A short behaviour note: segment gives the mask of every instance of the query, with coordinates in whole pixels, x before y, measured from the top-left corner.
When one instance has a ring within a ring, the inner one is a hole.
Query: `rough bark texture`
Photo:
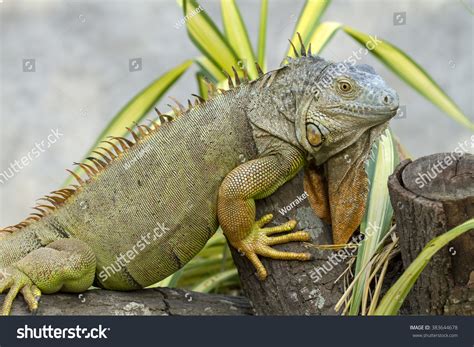
[[[243,297],[207,294],[168,288],[154,288],[130,292],[119,292],[104,290],[90,290],[82,294],[68,294],[62,293],[42,296],[37,315],[168,315],[253,315],[254,312],[250,303],[247,298]],[[30,315],[26,305],[20,297],[13,305],[12,315]],[[4,295],[0,295],[0,302],[2,302]]]
[[[334,266],[328,259],[333,251],[322,251],[312,247],[310,243],[292,243],[292,244],[273,246],[277,250],[300,252],[311,252],[314,259],[308,262],[286,261],[267,259],[262,257],[261,259],[269,274],[268,278],[264,281],[259,281],[255,274],[255,269],[245,257],[232,248],[233,259],[238,268],[244,292],[252,302],[258,315],[333,315],[338,313],[334,311],[334,306],[343,294],[342,279],[335,284],[334,282],[346,267],[345,261]],[[257,202],[257,218],[269,213],[274,214],[274,219],[268,226],[278,225],[295,218],[299,223],[295,230],[307,230],[312,236],[312,244],[332,244],[330,227],[322,222],[314,213],[305,197],[303,187],[303,172],[300,172],[297,176],[269,197]],[[279,210],[295,201],[299,196],[304,200],[297,204],[287,213],[282,215]]]
[[[474,217],[474,156],[467,154],[461,156],[448,153],[440,153],[418,159],[414,162],[407,160],[402,162],[390,178],[388,184],[399,236],[402,259],[406,269],[430,240],[469,219]],[[421,274],[407,298],[410,314],[443,314],[474,315],[474,234],[472,230],[455,240],[436,254]]]

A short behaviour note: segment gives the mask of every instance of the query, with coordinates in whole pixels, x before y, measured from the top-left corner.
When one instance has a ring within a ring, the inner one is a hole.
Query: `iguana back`
[[[96,284],[109,289],[130,290],[150,285],[174,273],[196,255],[218,228],[216,208],[219,185],[228,172],[243,162],[254,157],[255,149],[251,130],[239,99],[237,89],[216,96],[204,104],[194,106],[184,115],[165,123],[139,140],[78,189],[64,204],[35,224],[35,228],[48,228],[64,236],[82,240],[92,248],[97,260]],[[28,227],[18,232],[28,232]]]

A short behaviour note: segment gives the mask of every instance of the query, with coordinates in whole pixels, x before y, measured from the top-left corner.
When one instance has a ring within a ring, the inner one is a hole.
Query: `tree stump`
[[[474,155],[468,154],[440,153],[421,158],[413,162],[406,160],[399,164],[394,173],[389,179],[388,184],[399,236],[401,253],[405,270],[431,239],[474,217]],[[472,230],[452,241],[447,247],[435,254],[420,276],[407,298],[408,311],[412,314],[427,314],[474,315],[474,234]]]
[[[306,262],[276,260],[260,257],[268,272],[267,280],[261,281],[256,276],[254,267],[244,256],[231,247],[233,258],[238,269],[244,293],[251,301],[258,315],[333,315],[338,313],[334,311],[334,306],[343,294],[343,281],[334,282],[346,267],[345,262],[331,262],[329,258],[333,252],[314,248],[310,243],[295,242],[289,244],[272,246],[276,249],[284,251],[301,252],[310,252],[314,259]],[[305,230],[311,233],[313,244],[331,244],[331,228],[320,220],[315,214],[305,196],[303,185],[303,171],[273,194],[267,198],[257,201],[257,219],[268,213],[274,214],[274,218],[268,226],[273,226],[281,224],[291,219],[296,219],[298,224],[295,230]],[[283,215],[279,211],[296,201],[295,206]],[[322,276],[318,281],[318,273]]]

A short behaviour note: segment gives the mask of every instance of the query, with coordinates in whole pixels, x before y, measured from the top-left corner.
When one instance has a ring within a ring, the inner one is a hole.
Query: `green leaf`
[[[381,301],[374,314],[377,315],[396,315],[408,294],[416,281],[434,254],[453,240],[464,233],[474,228],[474,218],[473,218],[443,234],[435,238],[428,243],[414,261],[410,265],[391,288],[390,288]]]
[[[260,19],[258,39],[257,56],[257,61],[260,66],[265,73],[267,70],[265,54],[266,38],[267,23],[268,13],[268,0],[261,0],[260,15]]]
[[[300,14],[293,36],[291,40],[297,49],[298,51],[298,41],[297,33],[299,32],[305,45],[307,46],[312,35],[317,26],[322,15],[329,4],[330,4],[331,0],[307,0],[303,9]],[[287,56],[294,57],[293,50],[290,45]]]
[[[238,275],[238,273],[237,269],[231,269],[216,274],[209,277],[205,279],[192,288],[193,291],[208,293],[209,292],[215,288],[221,283],[225,281]]]
[[[218,67],[210,60],[206,57],[204,56],[200,56],[202,57],[195,58],[195,62],[202,70],[208,74],[212,81],[216,82],[216,83],[220,81],[226,80],[226,77]]]
[[[238,57],[226,39],[219,30],[215,24],[200,5],[194,0],[184,0],[182,3],[184,13],[186,20],[186,26],[190,38],[198,49],[215,65],[221,70],[231,71],[232,66],[237,66]]]
[[[398,156],[392,138],[391,132],[387,129],[378,142],[375,149],[375,155],[374,160],[369,161],[367,169],[370,185],[366,211],[361,224],[361,233],[365,235],[365,239],[362,241],[358,250],[355,272],[355,277],[362,270],[364,272],[357,280],[352,293],[352,300],[349,314],[354,315],[358,314],[364,293],[366,280],[370,274],[371,267],[367,265],[370,261],[380,246],[380,242],[388,231],[390,227],[393,211],[390,201],[387,184],[388,178],[393,172],[398,162]]]
[[[207,100],[208,98],[208,90],[207,83],[205,80],[205,74],[201,72],[197,72],[196,74],[196,78],[198,83],[199,95],[203,98]]]
[[[193,61],[188,60],[165,73],[142,90],[118,112],[101,133],[92,147],[90,148],[85,157],[91,156],[92,151],[98,146],[100,142],[104,140],[109,136],[123,136],[126,132],[125,127],[132,125],[133,122],[139,122],[147,113],[160,99],[166,92],[181,76],[189,67]],[[69,185],[74,179],[70,175],[63,185]],[[73,171],[77,173],[81,170],[77,168]]]
[[[176,272],[164,279],[154,284],[147,287],[148,288],[166,287],[170,288],[174,288],[178,285],[177,284],[183,273],[183,267]]]
[[[309,41],[311,44],[313,54],[319,54],[323,49],[328,42],[332,39],[334,35],[342,26],[342,24],[337,22],[324,22],[317,26],[310,38]]]
[[[241,16],[238,8],[234,0],[221,0],[221,8],[225,34],[227,39],[231,46],[237,54],[241,68],[245,67],[246,68],[251,79],[256,79],[258,75],[255,65],[256,60],[248,35],[246,28]]]
[[[427,72],[407,55],[398,48],[387,42],[377,39],[380,42],[375,41],[373,36],[367,35],[347,26],[343,26],[343,30],[363,46],[367,45],[371,42],[374,47],[370,52],[396,74],[432,103],[438,107],[455,120],[471,130],[474,130],[474,125],[458,107],[443,91],[433,79],[429,76]]]

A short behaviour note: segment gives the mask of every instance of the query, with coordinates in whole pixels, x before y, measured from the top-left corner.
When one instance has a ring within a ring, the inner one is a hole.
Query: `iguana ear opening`
[[[310,162],[305,171],[304,186],[311,205],[317,216],[326,222],[332,223],[333,235],[333,243],[337,245],[346,243],[360,224],[365,212],[368,193],[368,178],[365,169],[365,162],[370,151],[371,142],[369,132],[362,135],[358,141],[329,159],[322,167]]]

